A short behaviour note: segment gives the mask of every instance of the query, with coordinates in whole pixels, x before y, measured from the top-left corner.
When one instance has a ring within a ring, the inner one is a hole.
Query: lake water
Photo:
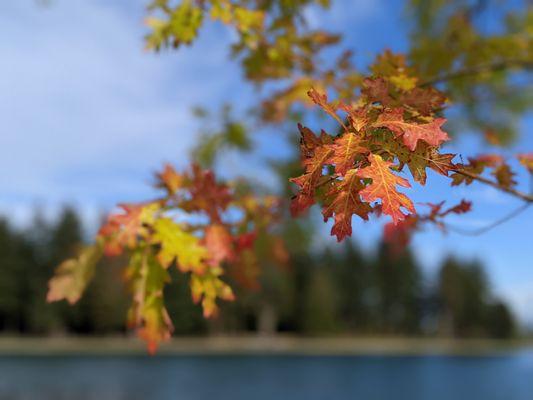
[[[321,399],[388,399],[401,400],[482,399],[533,400],[533,351],[521,351],[509,354],[494,356],[254,356],[164,356],[152,357],[130,356],[0,357],[0,399],[16,400],[21,399],[129,400],[144,399],[159,400],[168,399],[251,400],[274,399],[304,400]]]

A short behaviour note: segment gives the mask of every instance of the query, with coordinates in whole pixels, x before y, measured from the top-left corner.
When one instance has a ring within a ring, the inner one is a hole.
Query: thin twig
[[[471,236],[477,236],[482,234],[514,218],[529,208],[533,203],[525,203],[518,208],[514,210],[510,213],[486,226],[478,229],[472,230],[468,230],[444,223],[443,222],[444,228],[448,230],[462,235]]]

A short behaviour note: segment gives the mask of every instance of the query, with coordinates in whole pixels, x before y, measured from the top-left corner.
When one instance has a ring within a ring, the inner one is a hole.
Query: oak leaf
[[[192,172],[188,177],[191,183],[189,189],[190,195],[190,199],[179,204],[185,211],[192,212],[203,212],[207,214],[213,222],[220,222],[222,213],[226,210],[232,200],[232,194],[229,187],[225,184],[217,182],[215,176],[211,170],[204,170],[194,163],[192,167]]]
[[[368,151],[361,143],[361,139],[353,132],[348,132],[336,138],[333,144],[329,145],[329,147],[332,151],[332,155],[327,162],[335,165],[335,172],[340,175],[345,175],[347,171],[353,168],[355,159],[357,155],[364,153]]]
[[[172,322],[164,305],[163,296],[163,288],[170,280],[169,274],[154,256],[148,247],[136,249],[132,255],[126,273],[133,296],[133,302],[128,312],[128,325],[132,328],[136,328],[140,337],[147,342],[147,347],[150,354],[154,354],[160,342],[169,339],[173,330]]]
[[[325,222],[330,218],[334,216],[335,222],[330,233],[336,237],[339,242],[343,240],[346,236],[351,236],[352,232],[352,217],[354,214],[360,216],[363,220],[368,220],[368,215],[372,210],[369,204],[361,200],[359,192],[364,186],[361,181],[361,177],[357,175],[356,169],[350,169],[342,181],[335,181],[326,195],[327,202],[322,212]]]
[[[122,212],[111,214],[104,225],[99,229],[98,236],[105,240],[105,255],[112,256],[120,255],[125,247],[132,248],[137,244],[139,237],[144,236],[148,233],[146,226],[154,222],[155,214],[160,208],[159,203],[141,203],[139,204],[120,204],[119,206],[122,210]]]
[[[192,297],[195,303],[201,303],[204,317],[208,318],[216,315],[218,308],[216,302],[217,298],[228,301],[233,301],[235,297],[231,288],[223,281],[219,277],[222,273],[221,269],[217,267],[211,267],[202,274],[193,273],[191,276],[191,280],[190,284]]]
[[[157,258],[166,269],[176,260],[179,269],[183,272],[192,271],[198,273],[204,272],[206,267],[206,262],[209,258],[209,253],[206,247],[202,246],[199,238],[185,231],[181,225],[168,218],[159,218],[153,225],[154,232],[151,238],[153,242],[160,245],[160,249]]]
[[[102,241],[97,241],[97,243],[82,250],[78,257],[67,260],[60,264],[56,270],[54,276],[49,282],[49,289],[47,295],[47,302],[53,302],[65,299],[71,304],[76,303],[79,299],[93,276],[96,264],[103,255],[103,246]]]
[[[398,192],[396,186],[410,187],[411,186],[407,180],[392,173],[391,168],[392,162],[384,161],[380,155],[371,154],[369,157],[370,165],[358,171],[357,175],[363,178],[368,178],[373,180],[370,184],[360,191],[362,198],[369,203],[378,200],[382,202],[382,212],[391,216],[395,224],[403,220],[406,216],[401,210],[402,207],[412,213],[416,212],[415,211],[412,201],[404,194]]]
[[[445,141],[449,140],[447,133],[441,130],[441,126],[447,121],[443,118],[438,118],[429,123],[420,123],[405,121],[403,114],[405,110],[398,108],[392,110],[388,110],[379,116],[377,120],[373,125],[375,127],[386,127],[402,139],[403,143],[413,152],[416,148],[418,141],[421,140],[432,146],[439,146]]]
[[[225,226],[218,224],[214,224],[208,226],[205,230],[205,235],[204,244],[209,254],[209,263],[212,265],[218,265],[222,262],[234,259],[235,255],[233,247],[233,239],[231,234]]]
[[[183,187],[185,179],[182,175],[177,173],[173,166],[169,164],[165,164],[164,168],[162,172],[157,174],[156,176],[158,179],[158,186],[162,187],[166,189],[170,195],[174,194],[177,190]]]

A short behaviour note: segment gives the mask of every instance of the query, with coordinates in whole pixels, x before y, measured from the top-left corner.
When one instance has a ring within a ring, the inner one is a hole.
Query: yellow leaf
[[[81,252],[78,258],[69,259],[60,264],[55,273],[55,275],[49,282],[49,290],[47,296],[47,301],[52,302],[65,299],[71,304],[76,303],[83,293],[87,285],[93,276],[95,267],[103,253],[103,246],[100,240],[95,245],[87,247]]]
[[[206,265],[206,261],[209,257],[207,249],[200,244],[200,240],[195,236],[185,231],[182,226],[167,218],[162,218],[155,221],[153,225],[154,233],[153,238],[154,242],[160,244],[161,248],[158,255],[159,260],[165,268],[168,268],[175,259],[179,267],[182,272],[193,271],[197,273],[202,273],[205,269]]]

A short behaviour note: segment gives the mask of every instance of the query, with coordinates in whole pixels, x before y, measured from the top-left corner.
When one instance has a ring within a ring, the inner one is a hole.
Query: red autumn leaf
[[[181,207],[188,211],[203,211],[211,218],[213,222],[220,222],[221,218],[221,213],[225,211],[232,199],[231,191],[228,186],[217,182],[212,171],[201,169],[198,165],[194,164],[192,168],[192,172],[190,190],[191,199],[182,203]]]
[[[364,107],[354,107],[350,105],[341,104],[339,108],[348,114],[348,120],[350,125],[356,132],[360,132],[368,125],[369,121],[368,109]]]
[[[465,213],[470,212],[472,208],[472,204],[470,201],[462,200],[459,204],[452,207],[447,210],[443,213],[442,212],[441,216],[444,216],[451,213],[457,214],[461,214]]]
[[[298,177],[289,180],[299,186],[300,191],[297,195],[293,197],[291,204],[291,213],[295,216],[303,212],[314,203],[314,192],[318,181],[322,175],[322,169],[334,151],[328,145],[332,138],[323,131],[319,139],[310,129],[299,125],[301,136],[301,150],[303,158],[302,163],[305,169],[305,173]]]
[[[349,169],[353,168],[355,157],[359,154],[364,153],[368,151],[365,147],[361,145],[361,140],[357,135],[351,132],[347,132],[335,140],[334,143],[328,147],[333,150],[333,153],[329,159],[328,162],[335,165],[335,172],[340,175],[345,175]]]
[[[388,110],[379,116],[373,126],[378,127],[385,127],[391,130],[397,136],[402,138],[403,142],[411,151],[415,151],[418,141],[421,140],[432,146],[439,146],[445,141],[449,140],[447,133],[441,130],[441,126],[447,121],[443,118],[438,118],[429,123],[420,124],[415,122],[404,121],[403,111],[400,107],[392,110]]]
[[[300,192],[291,199],[290,209],[291,215],[295,217],[300,215],[304,213],[308,208],[312,206],[315,202],[313,194],[309,194]]]
[[[440,108],[444,105],[446,98],[441,92],[433,88],[424,88],[416,87],[405,93],[403,93],[400,99],[401,103],[414,109],[422,115],[431,115],[435,110]]]
[[[324,208],[322,213],[326,222],[329,218],[334,217],[335,221],[331,231],[332,235],[337,236],[337,240],[340,242],[347,236],[351,236],[352,232],[352,216],[355,214],[367,221],[368,215],[372,210],[369,204],[362,201],[358,192],[365,186],[361,183],[361,178],[357,175],[356,170],[352,169],[346,175],[342,181],[335,181],[326,196],[329,202]]]
[[[358,171],[357,175],[364,178],[369,178],[373,180],[370,184],[360,191],[362,198],[369,203],[377,200],[381,200],[383,213],[391,216],[395,224],[405,219],[406,215],[401,210],[402,207],[412,213],[416,212],[415,211],[412,201],[404,194],[398,192],[396,186],[410,187],[409,182],[405,179],[393,174],[390,168],[393,162],[384,161],[381,156],[372,154],[369,157],[370,165],[367,167]]]
[[[291,178],[290,181],[298,185],[305,193],[310,193],[322,175],[322,170],[329,158],[333,153],[332,149],[324,146],[316,149],[313,156],[306,159],[302,162],[305,168],[305,173],[297,178]]]
[[[298,123],[298,128],[300,132],[301,136],[300,141],[300,145],[302,156],[305,158],[309,157],[313,155],[316,148],[322,146],[323,144],[319,137],[314,134],[312,130]]]
[[[298,127],[301,135],[300,142],[301,154],[303,159],[302,163],[305,169],[305,173],[298,177],[289,180],[298,185],[301,190],[292,199],[290,209],[293,216],[300,215],[315,203],[314,197],[314,193],[317,184],[322,175],[322,169],[335,150],[329,146],[333,141],[332,137],[322,130],[320,137],[317,137],[310,129],[299,124]]]
[[[449,153],[443,154],[438,153],[436,150],[430,153],[428,160],[429,167],[440,174],[448,177],[448,173],[456,168],[452,161],[456,154]]]
[[[385,107],[390,107],[395,101],[390,95],[390,83],[384,79],[380,77],[376,78],[365,78],[362,84],[361,94],[366,97],[369,103],[378,102]]]

